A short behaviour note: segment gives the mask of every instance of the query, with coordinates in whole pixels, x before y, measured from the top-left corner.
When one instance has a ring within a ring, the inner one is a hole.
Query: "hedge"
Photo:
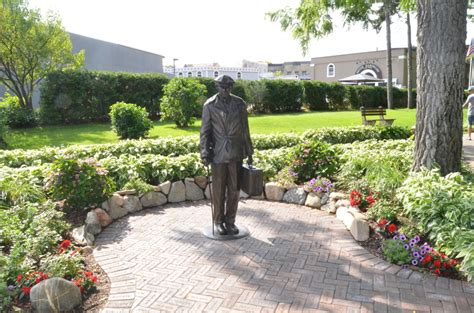
[[[167,156],[176,156],[199,152],[199,138],[195,136],[180,137],[142,140],[128,140],[113,144],[88,145],[72,146],[65,148],[53,148],[49,147],[32,150],[6,150],[0,151],[0,166],[4,166],[16,168],[23,166],[33,166],[52,162],[61,156],[67,156],[77,159],[81,159],[91,157],[100,160],[111,156],[132,155],[137,156],[145,154],[151,154]],[[372,139],[404,139],[410,136],[409,129],[397,126],[385,127],[355,126],[357,127],[347,127],[325,128],[307,131],[301,135],[297,134],[253,135],[252,139],[255,150],[265,150],[292,147],[306,140],[311,140],[315,139],[334,144],[339,143],[347,143]]]
[[[150,118],[157,119],[159,112],[159,103],[163,93],[163,87],[170,80],[163,74],[141,74],[87,71],[74,71],[58,71],[49,73],[41,86],[40,115],[43,124],[62,124],[96,122],[109,121],[109,107],[116,102],[122,102],[133,103],[145,108],[150,114]]]
[[[303,102],[304,91],[302,83],[300,81],[282,80],[264,80],[264,84],[266,88],[266,93],[263,100],[263,104],[265,111],[272,113],[297,112],[301,110]]]

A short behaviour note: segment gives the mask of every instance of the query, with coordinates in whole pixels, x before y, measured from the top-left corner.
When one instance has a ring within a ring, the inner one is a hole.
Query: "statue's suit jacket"
[[[200,153],[202,159],[207,159],[213,163],[226,163],[240,161],[253,154],[253,148],[249,132],[248,119],[248,115],[245,102],[241,98],[231,94],[229,101],[225,103],[217,93],[207,100],[203,108],[201,132],[200,133]]]

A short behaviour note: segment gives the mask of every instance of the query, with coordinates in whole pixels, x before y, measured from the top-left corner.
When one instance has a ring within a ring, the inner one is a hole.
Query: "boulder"
[[[94,210],[87,213],[87,214],[85,222],[85,231],[91,234],[96,235],[100,233],[102,229],[99,219]]]
[[[310,192],[307,196],[305,203],[305,205],[311,207],[319,209],[321,208],[321,200],[317,193]]]
[[[182,202],[186,200],[186,190],[185,185],[182,181],[178,181],[172,183],[169,194],[168,195],[168,202],[174,203],[178,202]]]
[[[345,194],[337,192],[331,192],[329,196],[330,200],[336,201],[342,199],[347,199],[347,196]]]
[[[136,195],[137,193],[138,192],[134,189],[129,189],[131,190],[124,190],[116,192],[118,194],[122,196],[131,195]]]
[[[159,185],[160,188],[162,192],[166,195],[168,195],[169,194],[172,183],[169,181],[167,181]]]
[[[143,195],[140,199],[142,206],[147,208],[150,207],[154,207],[163,205],[167,203],[167,199],[165,195],[163,193],[153,191],[155,192],[148,192]]]
[[[321,198],[321,205],[323,205],[327,204],[328,200],[329,202],[329,197],[328,193],[324,193]]]
[[[185,195],[185,199],[193,201],[200,200],[204,199],[204,194],[202,189],[195,183],[194,179],[190,178],[186,178],[185,181],[185,190],[186,188]]]
[[[350,231],[355,240],[360,241],[366,241],[369,237],[369,231],[370,231],[368,223],[364,220],[359,218],[356,216],[353,221],[350,227]]]
[[[153,186],[154,191],[157,192],[161,192],[162,191],[160,186]]]
[[[340,207],[349,207],[350,205],[350,201],[346,199],[339,199],[341,200],[337,200],[335,204],[336,209]]]
[[[332,213],[332,214],[336,213],[336,211],[335,202],[331,201],[329,201],[329,202],[322,206],[321,209],[322,210],[328,213]]]
[[[143,207],[138,196],[134,195],[128,195],[124,196],[124,203],[123,208],[125,208],[128,213],[131,213],[139,211],[143,209]]]
[[[107,212],[102,209],[98,208],[94,210],[94,211],[99,220],[100,225],[103,227],[105,227],[111,224],[112,223],[112,219]]]
[[[117,194],[113,194],[111,198],[109,198],[108,202],[108,206],[110,210],[114,210],[113,209],[118,207],[122,207],[124,203],[124,198],[121,196]]]
[[[85,231],[85,224],[81,226],[73,229],[72,232],[72,236],[74,240],[75,241],[79,244],[84,245],[93,245],[95,239],[94,235],[91,234]]]
[[[265,184],[265,193],[268,200],[276,201],[280,201],[282,200],[285,193],[285,188],[280,186],[277,183],[271,182]]]
[[[73,283],[62,278],[55,277],[45,280],[36,285],[31,289],[30,296],[31,305],[35,312],[42,313],[59,312],[70,311],[81,304],[82,300],[80,289]]]
[[[196,176],[194,179],[194,181],[200,188],[204,190],[206,187],[208,180],[209,179],[205,176]]]
[[[306,193],[303,188],[292,188],[294,189],[290,189],[284,194],[283,199],[283,201],[289,203],[293,203],[303,205],[305,202],[307,194]]]
[[[101,208],[106,211],[109,211],[110,210],[109,203],[108,204],[109,200],[105,200],[101,205]]]
[[[113,220],[120,218],[128,214],[128,212],[124,207],[115,205],[112,205],[111,201],[112,197],[110,200],[109,198],[109,210],[108,212],[110,216]],[[123,198],[122,199],[123,201]]]

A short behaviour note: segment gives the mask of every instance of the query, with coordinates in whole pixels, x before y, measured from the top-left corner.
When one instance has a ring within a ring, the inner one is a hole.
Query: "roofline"
[[[361,54],[373,53],[380,52],[385,52],[388,50],[377,50],[373,51],[369,51],[361,52],[350,53],[340,54],[321,56],[315,57],[311,57],[311,59],[323,58],[332,57],[346,56],[350,55]],[[406,50],[409,48],[405,47],[400,47],[396,48],[392,48],[391,50]],[[415,45],[414,47],[413,45],[413,49],[416,49]]]
[[[156,53],[139,49],[127,46],[121,44],[108,41],[91,37],[89,36],[81,35],[76,33],[70,32],[67,33],[72,34],[78,36],[95,40],[107,43],[112,44],[130,49],[146,53],[159,56],[163,58],[165,58],[163,55]]]

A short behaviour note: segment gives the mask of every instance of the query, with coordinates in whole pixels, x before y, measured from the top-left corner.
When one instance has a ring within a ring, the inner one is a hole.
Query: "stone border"
[[[146,208],[158,207],[168,203],[177,203],[187,201],[194,201],[210,199],[209,187],[210,183],[208,177],[202,176],[172,182],[168,181],[154,187],[154,190],[140,195],[134,190],[117,191],[107,200],[102,203],[101,208],[96,208],[88,212],[84,225],[74,229],[72,233],[74,240],[81,244],[93,245],[96,236],[115,220],[132,213],[140,211]],[[343,223],[357,242],[369,239],[369,225],[365,216],[355,207],[351,207],[347,194],[333,192],[329,194],[325,193],[316,193],[301,187],[287,189],[274,182],[265,183],[264,190],[261,195],[250,197],[253,199],[275,201],[303,205],[324,211],[331,214],[335,214]],[[240,198],[249,198],[247,194],[241,191]]]

